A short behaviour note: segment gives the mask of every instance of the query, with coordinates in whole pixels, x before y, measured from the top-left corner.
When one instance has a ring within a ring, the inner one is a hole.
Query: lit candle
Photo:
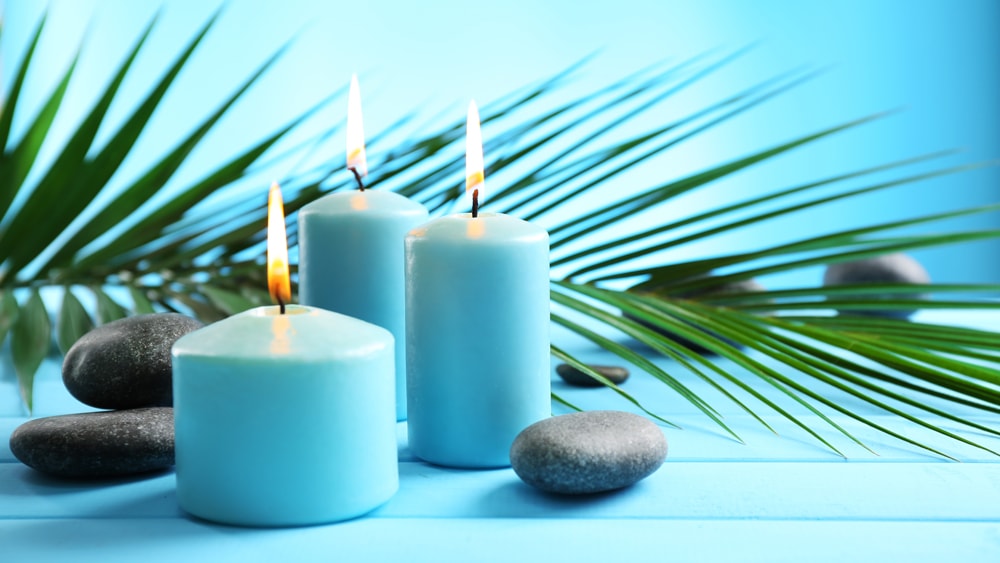
[[[441,217],[411,231],[406,239],[406,302],[409,421],[409,447],[416,457],[436,464],[460,467],[496,467],[510,465],[509,450],[517,434],[527,426],[550,415],[549,283],[548,236],[545,230],[514,217],[477,211],[485,185],[478,111],[473,103],[469,109],[467,132],[467,191],[472,197],[472,213]]]
[[[256,526],[286,526],[325,523],[361,516],[387,501],[399,488],[394,403],[394,359],[392,335],[378,326],[317,308],[291,305],[284,228],[280,191],[273,185],[269,199],[268,250],[268,287],[278,307],[260,307],[228,318],[181,337],[173,347],[173,375],[177,496],[181,508],[195,516],[222,523]]]
[[[352,77],[349,99],[347,131],[347,166],[358,182],[359,190],[330,194],[302,208],[298,216],[300,249],[299,278],[300,297],[303,304],[322,308],[361,319],[390,330],[396,340],[396,420],[406,420],[406,413],[403,239],[409,230],[427,220],[428,213],[425,207],[398,194],[364,189],[363,179],[367,174],[361,107],[356,77]]]

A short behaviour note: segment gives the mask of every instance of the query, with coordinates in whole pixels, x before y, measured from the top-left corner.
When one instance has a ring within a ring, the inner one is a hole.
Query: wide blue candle
[[[395,428],[393,339],[388,331],[368,323],[317,308],[289,305],[283,315],[277,307],[259,307],[213,324],[180,338],[173,347],[173,386],[174,396],[177,498],[182,509],[201,518],[229,524],[256,526],[287,526],[325,523],[361,516],[387,501],[399,487]]]
[[[516,218],[500,214],[458,214],[436,219],[410,232],[406,239],[406,293],[409,447],[415,456],[432,463],[460,467],[497,467],[510,465],[509,451],[515,437],[528,426],[550,415],[549,278],[548,235],[544,229]]]
[[[298,214],[299,236],[299,290],[301,303],[337,312],[369,322],[389,330],[396,339],[396,420],[406,420],[404,285],[404,259],[403,240],[408,231],[427,220],[428,213],[425,207],[400,195],[387,191],[358,190],[330,194],[302,208]]]

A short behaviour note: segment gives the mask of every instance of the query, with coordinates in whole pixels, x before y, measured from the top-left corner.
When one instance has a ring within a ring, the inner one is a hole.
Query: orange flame
[[[267,251],[267,273],[268,289],[273,302],[280,304],[288,304],[291,300],[287,242],[283,203],[279,185],[275,182],[271,184],[268,200]]]
[[[475,102],[471,101],[468,110],[466,140],[466,194],[478,189],[481,200],[485,184],[483,147],[479,113]]]
[[[352,75],[348,99],[348,109],[346,130],[347,134],[346,148],[347,160],[347,168],[355,170],[359,176],[366,177],[368,172],[366,158],[361,101],[358,83],[356,75]]]

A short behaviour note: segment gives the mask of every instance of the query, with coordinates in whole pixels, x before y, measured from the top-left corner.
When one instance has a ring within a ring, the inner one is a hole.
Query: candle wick
[[[365,189],[362,178],[356,167],[349,167],[349,169],[353,174],[358,185],[359,190],[363,192]]]
[[[471,214],[472,218],[478,217],[479,205],[478,197],[479,193],[479,189],[474,189],[472,196],[472,209]]]
[[[279,306],[279,314],[284,315],[286,312],[286,306],[283,300],[279,297],[277,299]]]

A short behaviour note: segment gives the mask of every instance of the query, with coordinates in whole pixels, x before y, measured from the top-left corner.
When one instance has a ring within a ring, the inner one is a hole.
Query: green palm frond
[[[735,439],[741,440],[712,403],[685,384],[677,369],[691,374],[770,430],[772,418],[784,419],[836,453],[835,436],[865,445],[839,422],[847,418],[947,458],[949,453],[915,440],[901,428],[913,423],[951,440],[996,453],[937,421],[948,421],[976,434],[1000,435],[1000,431],[961,413],[1000,414],[1000,358],[996,334],[980,330],[836,312],[871,309],[873,295],[892,294],[877,302],[880,310],[998,308],[996,302],[982,299],[1000,291],[1000,284],[877,285],[779,289],[741,293],[709,292],[721,284],[888,253],[996,238],[1000,229],[913,234],[915,227],[952,224],[948,220],[996,212],[1000,204],[946,211],[830,232],[805,233],[777,244],[681,262],[662,259],[681,246],[734,236],[743,229],[938,177],[961,173],[980,164],[927,168],[949,152],[922,155],[721,202],[709,208],[619,235],[634,217],[793,151],[813,149],[819,140],[853,131],[886,115],[874,115],[828,127],[679,178],[668,178],[646,189],[621,196],[611,180],[767,103],[817,75],[808,69],[779,74],[720,97],[690,114],[668,120],[649,117],[652,110],[739,61],[743,49],[723,55],[704,54],[675,64],[658,63],[580,97],[559,96],[585,61],[550,79],[515,92],[484,109],[490,211],[509,213],[544,225],[552,237],[552,321],[651,375]],[[180,311],[210,322],[269,301],[262,266],[265,212],[262,191],[249,197],[236,185],[299,120],[270,135],[154,210],[143,213],[103,246],[94,245],[156,193],[231,104],[274,62],[269,60],[199,128],[67,237],[60,236],[104,188],[176,75],[211,25],[210,21],[103,150],[90,154],[93,134],[143,38],[54,165],[32,189],[23,185],[65,90],[72,66],[19,143],[8,140],[11,115],[32,52],[29,48],[0,117],[0,176],[6,186],[0,200],[0,241],[23,241],[1,246],[0,343],[9,332],[29,406],[31,377],[53,329],[63,350],[91,326],[128,314],[160,310]],[[463,122],[456,120],[426,134],[426,126],[413,127],[414,114],[403,117],[388,130],[411,132],[381,152],[389,131],[369,139],[373,188],[398,191],[442,215],[458,205],[463,195]],[[325,163],[283,178],[290,244],[296,244],[295,211],[328,192],[354,188],[337,154]],[[654,418],[671,425],[669,414],[649,411],[642,398],[613,384],[554,342],[553,356],[587,373]],[[65,287],[55,328],[50,326],[38,287]],[[71,191],[51,219],[38,216],[39,201]],[[857,401],[900,422],[897,426],[860,414]],[[741,370],[733,374],[699,349],[708,350]],[[15,209],[9,207],[21,189],[34,191]],[[80,302],[84,291],[97,303],[94,315]],[[47,257],[34,271],[25,268],[38,255]],[[582,204],[585,211],[567,216],[566,208]],[[324,139],[339,132],[339,124],[322,134]],[[655,357],[629,345],[643,344]],[[216,203],[202,201],[215,193]]]
[[[216,21],[214,17],[205,24],[106,142],[98,148],[94,142],[111,106],[155,24],[153,20],[141,34],[90,111],[63,145],[52,163],[40,170],[36,160],[59,110],[79,58],[79,52],[19,139],[11,139],[11,128],[24,82],[33,67],[34,54],[45,29],[44,18],[35,30],[0,112],[0,285],[3,289],[0,343],[10,334],[13,360],[25,404],[31,409],[33,374],[49,350],[50,333],[54,328],[60,349],[64,351],[96,323],[103,324],[130,314],[154,311],[153,303],[168,303],[160,296],[173,292],[160,277],[160,294],[150,295],[136,261],[121,260],[138,248],[163,247],[176,223],[202,199],[228,187],[245,175],[278,140],[308,116],[309,112],[216,169],[157,209],[144,211],[141,206],[162,191],[181,166],[232,105],[275,63],[283,48],[266,61],[186,137],[130,185],[113,193],[111,201],[93,210],[93,200],[108,193],[108,185],[134,147],[159,105]],[[60,285],[64,290],[56,326],[52,328],[39,288]],[[133,302],[125,306],[114,298],[110,287],[128,287]],[[78,296],[85,294],[97,304],[92,314],[82,305]],[[120,234],[115,230],[131,221],[135,224]],[[207,319],[216,313],[209,307],[201,315]],[[74,223],[89,212],[91,217],[81,224]],[[26,182],[32,174],[39,178],[35,183]],[[107,242],[95,249],[96,244],[114,234]],[[16,294],[25,296],[19,306]]]

